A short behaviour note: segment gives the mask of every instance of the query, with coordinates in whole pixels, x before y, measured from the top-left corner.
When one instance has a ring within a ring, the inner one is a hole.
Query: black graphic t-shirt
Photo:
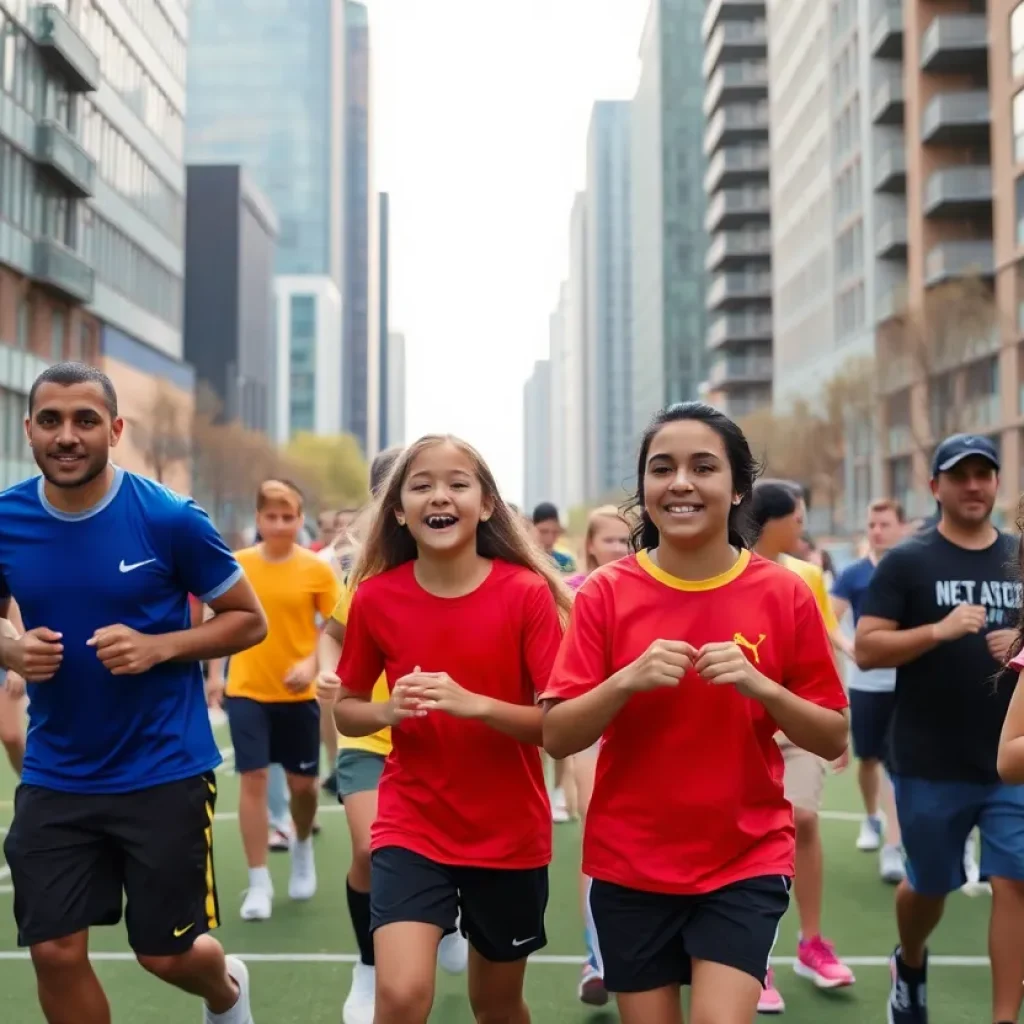
[[[895,706],[890,737],[891,769],[898,774],[928,779],[997,782],[996,761],[999,736],[1016,677],[1007,671],[995,678],[999,666],[987,648],[985,633],[1016,627],[1021,604],[1022,585],[1013,579],[1018,541],[1004,533],[985,550],[968,550],[952,544],[934,528],[905,541],[882,557],[863,600],[861,615],[896,621],[902,630],[939,622],[958,604],[982,605],[987,611],[987,622],[981,633],[938,645],[923,656],[897,669]]]

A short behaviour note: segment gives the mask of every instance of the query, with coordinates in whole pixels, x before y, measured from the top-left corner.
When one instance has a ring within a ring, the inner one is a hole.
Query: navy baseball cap
[[[939,473],[949,471],[966,458],[974,456],[985,458],[998,472],[1000,468],[999,456],[991,440],[987,437],[968,434],[957,434],[947,438],[940,443],[934,453],[932,467],[932,478],[936,477]]]

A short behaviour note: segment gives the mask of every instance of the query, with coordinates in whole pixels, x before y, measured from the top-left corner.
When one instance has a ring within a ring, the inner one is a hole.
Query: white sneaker
[[[228,955],[225,959],[229,975],[237,983],[239,990],[239,996],[235,1005],[230,1010],[223,1014],[214,1014],[204,1003],[204,1024],[255,1024],[251,1011],[249,992],[250,987],[248,971],[246,965],[237,957]]]
[[[468,959],[468,942],[458,929],[455,932],[445,935],[440,942],[438,949],[438,963],[442,970],[449,974],[461,974],[467,969]]]
[[[550,801],[551,799],[552,819],[553,823],[567,823],[570,819],[564,789],[557,788],[552,791]]]
[[[873,852],[879,850],[882,844],[882,836],[884,828],[884,823],[881,815],[866,816],[862,821],[855,848],[863,852]]]
[[[375,1013],[375,968],[358,961],[354,965],[351,988],[343,1006],[342,1017],[342,1024],[373,1024]]]
[[[886,884],[897,885],[905,879],[905,866],[902,851],[897,845],[885,844],[880,853],[880,877]]]
[[[317,879],[312,838],[304,840],[295,840],[292,845],[291,852],[291,871],[289,883],[289,895],[292,900],[303,901],[311,899],[317,891]]]
[[[990,884],[981,880],[980,869],[975,853],[973,832],[965,846],[963,862],[966,881],[961,890],[966,896],[975,897],[991,894],[992,890]]]
[[[245,893],[241,911],[241,918],[246,921],[257,921],[270,920],[272,913],[273,889],[262,886],[255,886],[249,888]]]

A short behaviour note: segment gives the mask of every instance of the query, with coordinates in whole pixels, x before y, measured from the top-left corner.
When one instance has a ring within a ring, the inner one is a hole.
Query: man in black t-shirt
[[[897,919],[901,945],[894,952],[888,1024],[927,1024],[926,981],[928,937],[941,919],[946,896],[964,883],[963,850],[970,831],[978,826],[982,839],[981,873],[991,881],[993,894],[991,941],[995,1022],[1017,1021],[1024,991],[1019,932],[1024,913],[1024,788],[1002,784],[995,769],[999,736],[1014,684],[1011,674],[1000,671],[1014,637],[1021,604],[1021,584],[1013,579],[1018,540],[999,533],[990,522],[998,488],[999,456],[988,438],[957,434],[943,441],[934,454],[931,488],[940,506],[939,524],[904,541],[881,559],[864,598],[856,639],[856,659],[860,669],[897,668],[896,689],[889,749],[896,799],[907,862],[907,878],[897,893]]]

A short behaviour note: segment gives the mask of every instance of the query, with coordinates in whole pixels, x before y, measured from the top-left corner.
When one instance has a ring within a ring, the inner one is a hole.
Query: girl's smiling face
[[[664,424],[652,438],[647,456],[644,479],[644,507],[663,539],[675,546],[689,548],[700,547],[727,532],[729,513],[738,497],[735,493],[730,465],[724,444],[718,432],[699,420],[681,419]]]
[[[401,510],[398,514],[399,522],[404,521],[418,548],[440,552],[461,550],[469,544],[475,545],[478,525],[491,514],[490,502],[485,498],[477,469],[469,455],[448,441],[431,446],[418,453],[410,464],[401,488]]]

